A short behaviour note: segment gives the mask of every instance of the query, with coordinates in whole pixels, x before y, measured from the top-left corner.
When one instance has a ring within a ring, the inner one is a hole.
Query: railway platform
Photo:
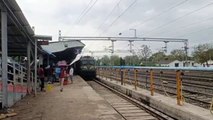
[[[75,83],[64,86],[64,91],[60,93],[60,88],[57,82],[56,85],[55,83],[53,90],[48,92],[40,92],[36,97],[30,96],[28,96],[23,99],[14,105],[11,109],[13,109],[17,114],[17,116],[16,116],[4,119],[7,120],[121,120],[123,119],[107,102],[88,85],[82,78],[78,76],[74,76],[74,82]]]

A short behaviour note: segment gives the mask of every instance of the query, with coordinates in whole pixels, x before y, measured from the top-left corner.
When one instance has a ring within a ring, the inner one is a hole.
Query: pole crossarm
[[[167,52],[167,43],[172,42],[177,42],[184,43],[184,49],[186,56],[185,61],[186,61],[189,59],[187,58],[188,54],[188,39],[178,38],[163,38],[159,37],[155,38],[149,37],[136,37],[136,33],[135,31],[135,36],[133,37],[104,37],[88,36],[60,36],[60,39],[66,41],[78,40],[93,41],[110,41],[112,42],[112,46],[111,46],[112,48],[110,52],[113,54],[115,52],[114,49],[114,42],[119,41],[126,41],[130,43],[129,45],[130,47],[130,53],[133,53],[134,55],[132,48],[133,45],[132,42],[144,41],[149,42],[161,42],[165,43],[165,48],[164,46],[165,50],[163,51]]]
[[[143,37],[88,37],[84,36],[86,37],[74,36],[61,36],[62,40],[68,40],[66,41],[73,40],[77,40],[96,41],[96,40],[99,41],[146,41],[151,42],[149,41],[154,42],[188,42],[188,39],[176,38],[159,38]]]

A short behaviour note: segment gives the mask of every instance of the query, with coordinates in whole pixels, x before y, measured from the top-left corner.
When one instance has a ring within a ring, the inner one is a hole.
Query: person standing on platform
[[[55,75],[56,79],[60,82],[60,78],[61,68],[60,67],[56,67],[55,70]]]
[[[63,90],[64,78],[65,80],[66,74],[66,69],[64,67],[61,69],[60,78],[60,89],[61,93]]]
[[[44,79],[45,77],[44,72],[43,65],[41,65],[38,71],[38,73],[40,81],[40,85],[41,91],[44,91]]]
[[[71,82],[72,84],[73,82],[73,76],[74,70],[72,66],[71,67],[69,71],[69,74]]]

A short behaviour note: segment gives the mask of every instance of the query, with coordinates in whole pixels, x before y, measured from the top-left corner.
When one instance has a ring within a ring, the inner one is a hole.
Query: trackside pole
[[[181,90],[182,92],[181,84],[182,84],[180,76],[181,76],[181,73],[178,69],[176,72],[176,77],[177,91],[177,104],[180,105],[181,105]]]
[[[34,53],[35,51],[34,56],[34,71],[35,69],[34,74],[34,81],[35,79],[34,84],[34,93],[36,97],[37,91],[37,39],[35,39],[35,49]]]
[[[153,74],[153,70],[151,68],[150,73],[150,84],[151,96],[154,96],[154,83]]]
[[[137,90],[137,69],[134,69],[134,80],[135,82],[134,81],[135,90]]]

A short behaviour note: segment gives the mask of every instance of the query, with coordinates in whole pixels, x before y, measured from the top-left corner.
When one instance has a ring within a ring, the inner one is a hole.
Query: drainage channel
[[[93,80],[95,81],[88,81],[88,84],[99,94],[117,111],[125,120],[162,120],[164,119],[169,120],[173,120],[173,118],[171,118],[165,115],[158,112],[159,113],[155,113],[146,106],[146,108],[143,104],[143,106],[139,105],[133,101],[132,100],[130,101],[131,97],[129,100],[127,95],[125,98],[124,96],[126,95],[120,95],[123,93],[116,92],[116,94],[114,89],[110,88],[104,84],[99,82],[100,81]]]

